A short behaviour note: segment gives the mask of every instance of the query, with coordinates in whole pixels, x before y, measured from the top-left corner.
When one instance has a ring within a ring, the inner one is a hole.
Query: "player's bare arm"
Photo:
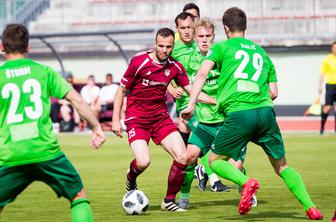
[[[216,99],[212,97],[209,96],[203,92],[200,92],[200,93],[197,99],[197,102],[201,102],[202,103],[215,105],[216,103]],[[182,88],[188,93],[186,94],[190,95],[193,87],[193,85],[188,85]]]
[[[214,66],[214,62],[209,60],[205,60],[202,64],[196,76],[190,95],[189,103],[187,108],[181,112],[181,117],[184,119],[190,119],[193,115],[195,107],[196,102],[199,95],[203,86],[204,85],[208,74]]]
[[[99,122],[95,116],[93,112],[86,102],[83,99],[74,89],[72,89],[66,94],[65,99],[67,99],[72,105],[76,110],[82,118],[88,122],[93,132],[92,133],[92,140],[91,144],[93,148],[99,148],[105,141],[105,136],[103,132]]]
[[[173,82],[170,82],[167,88],[168,92],[175,98],[181,98],[183,94],[183,89],[179,87],[174,87],[172,83]]]
[[[124,97],[127,90],[124,87],[120,86],[119,87],[116,93],[114,101],[113,115],[112,120],[112,129],[113,133],[114,133],[121,138],[122,138],[122,127],[120,122],[121,116],[121,109],[122,111]]]
[[[269,82],[270,93],[271,99],[274,100],[278,97],[278,87],[276,82],[271,82],[270,84]]]

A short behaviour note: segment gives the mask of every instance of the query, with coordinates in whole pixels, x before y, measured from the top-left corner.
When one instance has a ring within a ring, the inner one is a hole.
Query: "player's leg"
[[[336,222],[336,211],[335,209],[333,217],[331,222]]]
[[[132,190],[137,189],[137,186],[136,179],[149,165],[151,161],[151,158],[147,142],[148,141],[139,139],[130,143],[131,149],[133,153],[135,158],[131,161],[127,175],[126,182],[126,190],[128,191]]]
[[[86,193],[84,189],[81,189],[77,194],[71,201],[71,206],[72,222],[94,222],[92,212],[89,204],[89,200],[87,198]]]
[[[286,158],[284,157],[277,159],[271,156],[269,156],[270,161],[275,171],[283,180],[288,188],[299,202],[303,205],[304,208],[307,213],[307,216],[312,220],[319,220],[323,219],[323,217],[321,213],[316,209],[316,206],[311,199],[307,191],[303,181],[300,174],[293,168],[289,167],[287,164]]]
[[[332,85],[328,84],[326,84],[325,102],[325,104],[322,109],[321,116],[321,123],[320,134],[322,135],[324,133],[325,125],[328,116],[331,109],[331,107],[333,104],[333,90],[336,90],[334,89],[333,89]]]
[[[285,150],[283,141],[280,130],[276,121],[275,114],[273,109],[264,108],[259,110],[259,114],[260,118],[258,127],[257,131],[263,133],[259,133],[258,136],[254,137],[252,141],[256,143],[262,147],[268,156],[273,167],[276,173],[282,178],[289,189],[297,199],[304,207],[310,219],[321,219],[322,216],[315,206],[306,190],[305,186],[299,173],[295,169],[288,167],[285,156]]]
[[[171,211],[185,211],[179,207],[175,202],[176,195],[180,190],[185,176],[187,164],[187,152],[183,142],[182,138],[178,132],[174,131],[168,135],[161,141],[160,145],[172,156],[174,160],[169,172],[167,193],[161,206],[161,209]]]
[[[11,167],[0,166],[0,216],[3,211],[4,207],[8,204],[14,201],[17,196],[34,180],[29,176],[29,171],[30,169],[24,165],[23,166]]]
[[[191,189],[192,182],[194,178],[194,171],[197,161],[198,158],[201,152],[200,148],[192,144],[188,144],[187,150],[188,156],[188,163],[186,168],[186,172],[183,183],[182,184],[179,197],[178,204],[181,208],[185,209],[189,208],[190,191]]]
[[[89,201],[84,190],[82,181],[78,173],[74,167],[64,154],[52,160],[34,164],[34,168],[32,173],[36,179],[44,182],[47,184],[57,193],[58,197],[62,196],[69,200],[71,205],[71,213],[73,222],[93,222],[93,217],[91,209],[89,205]]]

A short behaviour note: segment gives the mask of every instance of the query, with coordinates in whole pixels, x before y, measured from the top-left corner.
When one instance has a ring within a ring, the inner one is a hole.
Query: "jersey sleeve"
[[[221,45],[217,43],[215,43],[208,52],[205,59],[208,60],[213,61],[215,64],[213,68],[213,69],[217,69],[220,70],[222,62],[222,54]]]
[[[182,65],[178,65],[176,66],[180,69],[178,69],[178,73],[174,79],[177,85],[181,87],[182,87],[186,86],[190,84],[185,70],[183,66]]]
[[[271,60],[270,61],[271,64],[268,77],[268,81],[269,83],[273,82],[277,82],[277,77],[274,64],[273,64]]]
[[[130,63],[121,80],[120,85],[126,89],[131,89],[134,84],[136,80],[136,76],[137,68],[136,63],[133,58]]]
[[[49,93],[49,95],[53,96],[53,97],[61,99],[65,97],[65,96],[72,88],[72,86],[68,83],[66,81],[60,74],[50,68],[48,68],[48,84],[47,88]]]

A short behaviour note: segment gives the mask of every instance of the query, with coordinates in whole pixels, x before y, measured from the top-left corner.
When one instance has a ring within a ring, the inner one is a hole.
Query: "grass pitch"
[[[280,178],[276,176],[268,161],[267,157],[260,148],[252,144],[248,144],[248,151],[245,166],[249,175],[258,179],[261,187],[257,194],[258,198],[258,206],[252,209],[248,215],[240,216],[237,211],[237,205],[241,196],[237,193],[236,187],[227,193],[213,193],[209,189],[205,192],[199,192],[196,181],[194,181],[191,193],[191,209],[186,213],[160,212],[160,204],[165,194],[167,182],[167,176],[172,160],[161,148],[151,144],[152,163],[148,170],[139,177],[138,182],[139,189],[146,193],[150,201],[150,207],[146,215],[138,216],[126,216],[121,207],[121,201],[125,191],[125,174],[132,156],[126,138],[120,139],[112,135],[108,135],[105,145],[99,150],[93,150],[88,147],[90,135],[58,135],[61,146],[80,173],[89,197],[96,222],[125,221],[147,222],[152,221],[158,222],[199,221],[306,221],[305,213],[300,204],[296,201]],[[336,205],[336,135],[327,136],[303,135],[284,135],[288,164],[295,168],[301,173],[307,188],[313,200],[324,215],[326,221],[330,221]],[[6,207],[0,220],[4,222],[41,221],[71,221],[69,202],[65,198],[57,199],[53,191],[41,182],[34,182],[15,201]],[[227,181],[222,181],[226,184],[235,186]]]

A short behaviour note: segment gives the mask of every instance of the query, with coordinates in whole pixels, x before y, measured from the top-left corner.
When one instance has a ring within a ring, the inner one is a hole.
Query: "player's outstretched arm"
[[[273,82],[269,83],[270,93],[270,95],[273,101],[274,100],[278,97],[278,87],[276,82]]]
[[[83,99],[76,91],[72,89],[72,90],[67,93],[65,97],[72,105],[81,117],[88,122],[93,132],[92,133],[92,138],[91,145],[95,148],[99,148],[105,141],[105,136],[103,132],[99,122],[95,116],[93,112],[89,106]]]
[[[121,116],[121,112],[123,104],[124,97],[126,92],[126,90],[124,87],[120,86],[119,87],[116,93],[114,101],[113,115],[112,120],[112,131],[118,136],[122,138],[122,127],[120,122]]]
[[[191,90],[189,102],[187,108],[181,112],[181,117],[184,119],[190,119],[193,114],[196,102],[201,92],[201,90],[206,80],[207,76],[210,71],[214,66],[214,62],[209,60],[205,60],[202,64],[197,74]],[[216,104],[215,100],[213,104]]]

